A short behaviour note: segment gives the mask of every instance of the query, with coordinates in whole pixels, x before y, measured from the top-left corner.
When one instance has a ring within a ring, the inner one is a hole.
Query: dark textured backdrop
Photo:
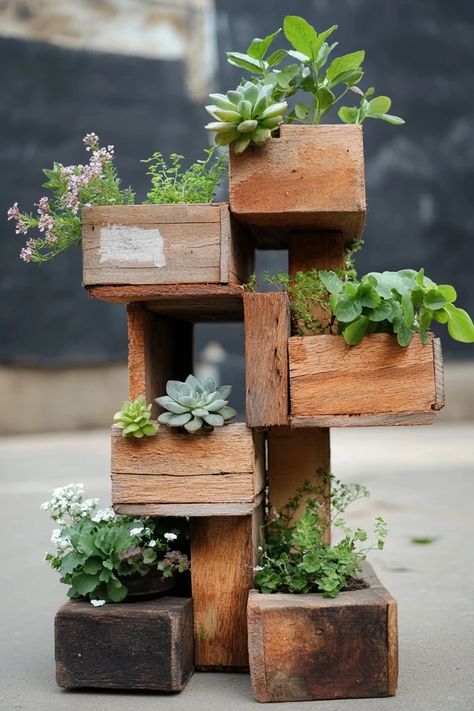
[[[364,253],[357,258],[360,271],[425,266],[429,276],[456,285],[460,304],[474,312],[474,288],[471,275],[474,269],[474,206],[473,202],[474,154],[473,130],[474,108],[474,5],[463,0],[316,0],[312,2],[268,2],[216,0],[220,65],[215,87],[224,91],[236,83],[239,73],[223,61],[225,49],[243,50],[251,38],[274,30],[287,12],[304,14],[319,30],[337,22],[342,52],[367,49],[365,84],[393,97],[393,112],[405,117],[407,125],[399,129],[376,121],[366,123],[365,138],[367,167],[368,215]],[[178,151],[194,159],[208,139],[201,127],[207,118],[200,104],[189,101],[184,90],[183,67],[180,63],[75,51],[19,40],[0,39],[0,65],[3,69],[0,115],[0,211],[2,215],[15,199],[28,210],[40,195],[41,169],[56,159],[66,164],[84,160],[80,136],[91,130],[116,147],[118,169],[125,183],[133,185],[140,200],[146,189],[145,171],[138,161],[155,150]],[[17,257],[21,242],[10,224],[1,219],[0,308],[0,362],[51,365],[123,360],[126,350],[124,308],[91,301],[80,288],[81,262],[79,250],[73,250],[47,265],[23,265]],[[227,348],[241,353],[241,328],[235,327],[222,332]],[[448,355],[472,357],[472,348],[443,340]],[[259,265],[280,266],[282,258],[271,253],[259,258]],[[200,329],[199,345],[218,332]],[[238,371],[238,358],[232,358],[229,367]]]

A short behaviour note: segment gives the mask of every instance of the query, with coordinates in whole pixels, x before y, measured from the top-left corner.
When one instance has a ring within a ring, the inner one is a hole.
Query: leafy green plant
[[[147,404],[143,396],[139,396],[135,400],[123,402],[121,410],[114,415],[114,421],[117,426],[122,429],[122,437],[130,437],[141,438],[145,436],[152,436],[156,434],[158,430],[158,425],[151,421],[151,404]]]
[[[433,321],[447,325],[449,334],[455,340],[467,343],[474,343],[474,325],[469,315],[462,309],[454,305],[457,297],[455,289],[449,285],[438,285],[423,274],[424,270],[405,269],[397,272],[372,272],[357,280],[344,281],[334,272],[320,272],[319,277],[330,295],[330,307],[339,324],[339,331],[349,345],[357,345],[366,334],[381,332],[395,333],[400,346],[409,346],[414,333],[418,333],[425,344],[428,340],[428,331]]]
[[[182,164],[184,157],[175,153],[171,153],[168,163],[160,152],[156,152],[149,158],[141,162],[148,164],[147,174],[151,176],[151,188],[147,195],[147,202],[155,204],[210,203],[213,199],[226,171],[227,163],[227,156],[219,152],[216,146],[204,150],[206,157],[195,162],[188,169],[183,169]]]
[[[53,553],[47,553],[45,559],[60,575],[61,582],[69,585],[68,596],[72,598],[86,597],[96,606],[109,602],[120,602],[128,595],[127,580],[130,576],[145,576],[154,569],[159,570],[164,578],[183,572],[189,568],[188,558],[178,550],[170,550],[170,542],[184,539],[178,530],[166,531],[166,519],[138,518],[126,516],[117,516],[111,508],[97,510],[98,499],[84,499],[84,488],[82,484],[70,484],[54,490],[51,499],[40,506],[42,510],[49,511],[51,518],[59,526],[53,532],[51,540],[57,550]]]
[[[340,533],[340,540],[333,545],[326,542],[326,535],[329,524],[326,519],[325,496],[326,483],[319,487],[306,480],[295,496],[271,518],[264,528],[265,541],[261,550],[261,563],[255,570],[255,584],[262,593],[284,592],[297,593],[321,592],[325,597],[335,597],[344,589],[357,584],[356,577],[361,569],[361,563],[371,549],[383,549],[387,528],[383,517],[376,517],[374,527],[375,539],[373,543],[368,543],[368,533],[363,529],[350,530],[345,521],[344,512],[351,503],[369,494],[361,485],[347,485],[330,476],[331,484],[330,507],[334,525]],[[296,513],[303,501],[305,505],[303,513],[296,517]]]
[[[60,163],[54,163],[53,168],[43,170],[48,180],[42,185],[52,193],[52,198],[41,197],[36,205],[38,214],[28,213],[21,213],[17,202],[8,210],[8,219],[16,221],[16,234],[27,235],[32,228],[38,230],[39,236],[28,238],[20,253],[20,258],[26,262],[46,262],[73,245],[79,245],[82,238],[80,208],[84,206],[130,204],[134,202],[134,194],[130,188],[122,189],[113,161],[114,155],[114,147],[101,148],[97,134],[91,133],[84,137],[83,142],[90,153],[90,159],[87,165],[65,166]]]
[[[339,106],[338,115],[343,123],[361,124],[368,118],[379,119],[397,126],[405,123],[402,118],[390,114],[391,100],[386,96],[376,96],[373,86],[363,91],[359,85],[364,75],[362,67],[366,52],[360,50],[332,58],[330,57],[339,43],[327,41],[337,28],[336,24],[320,33],[302,17],[289,15],[284,18],[283,31],[289,46],[270,52],[273,43],[280,35],[281,29],[263,38],[254,38],[245,52],[227,52],[228,62],[251,74],[250,82],[261,88],[269,87],[268,102],[284,105],[289,97],[297,96],[291,111],[283,118],[287,122],[297,122],[315,124],[320,124],[350,91],[359,98],[357,106]],[[206,127],[226,134],[225,144],[239,141],[239,152],[243,152],[249,143],[242,140],[236,133],[223,127],[217,128],[210,124]],[[259,131],[259,143],[269,139],[271,133]],[[232,116],[226,117],[220,115],[217,121],[222,122],[233,121]],[[218,106],[223,110],[235,111],[228,103]],[[234,96],[236,92],[229,92],[225,98]]]
[[[267,140],[283,121],[283,115],[289,106],[286,101],[276,102],[272,100],[272,85],[256,82],[245,82],[234,91],[230,91],[225,95],[213,94],[209,97],[214,101],[213,105],[206,106],[206,110],[216,121],[208,123],[205,127],[215,133],[215,140],[218,145],[227,145],[232,143],[235,153],[240,154],[252,143],[256,145],[261,145]]]
[[[189,375],[185,382],[171,380],[167,382],[166,389],[167,395],[159,397],[155,400],[163,409],[168,410],[159,416],[158,421],[172,427],[184,427],[189,433],[194,433],[200,430],[212,431],[214,427],[224,425],[237,414],[236,410],[228,406],[228,397],[232,390],[231,386],[223,386],[217,387],[211,377],[202,382],[193,375]]]

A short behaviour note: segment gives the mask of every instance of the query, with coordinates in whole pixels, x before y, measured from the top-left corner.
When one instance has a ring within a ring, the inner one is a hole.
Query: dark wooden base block
[[[188,598],[166,597],[142,602],[111,604],[96,608],[86,601],[69,601],[60,608],[55,619],[55,640],[56,678],[58,686],[66,688],[86,687],[116,689],[137,689],[167,692],[177,692],[182,690],[193,672],[194,658],[192,600]]]
[[[397,603],[384,588],[367,564],[363,577],[371,586],[365,589],[342,593],[335,599],[324,598],[319,594],[301,595],[281,594],[263,595],[254,590],[250,592],[248,607],[248,627],[250,668],[254,697],[261,702],[275,702],[391,696],[395,694],[398,671]]]

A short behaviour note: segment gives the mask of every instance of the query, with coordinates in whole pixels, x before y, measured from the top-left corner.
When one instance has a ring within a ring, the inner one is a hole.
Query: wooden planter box
[[[238,234],[231,220],[227,204],[195,204],[191,205],[138,205],[89,207],[82,210],[83,241],[83,285],[123,285],[212,283],[217,284],[241,283],[247,281],[253,267],[253,251],[249,246],[244,235]]]
[[[397,603],[376,577],[368,564],[364,571],[364,577],[370,588],[342,593],[335,599],[328,599],[319,594],[300,595],[290,594],[263,595],[252,589],[249,595],[248,614],[249,656],[252,687],[255,698],[261,702],[273,702],[393,696],[396,690],[398,673]]]
[[[298,337],[288,339],[291,422],[292,426],[324,427],[347,426],[429,424],[433,422],[436,412],[444,406],[443,373],[440,340],[431,335],[427,345],[423,345],[419,337],[415,336],[408,347],[402,348],[397,344],[395,336],[388,334],[373,334],[366,337],[356,346],[347,346],[342,337],[329,335]]]
[[[349,242],[361,234],[364,227],[366,208],[362,127],[357,125],[332,125],[310,126],[281,125],[279,137],[270,139],[262,147],[250,147],[240,156],[230,150],[230,210],[240,223],[250,228],[256,246],[260,248],[281,248],[287,245],[288,234],[295,232],[342,232],[345,242]]]
[[[130,603],[107,604],[101,607],[94,607],[88,602],[75,600],[66,603],[59,610],[55,619],[55,642],[56,678],[58,686],[66,688],[84,687],[114,689],[137,689],[154,691],[177,692],[184,688],[194,669],[193,632],[193,611],[191,598],[167,597],[156,600]]]
[[[112,502],[116,513],[138,515],[201,516],[242,515],[250,514],[260,502],[260,493],[265,486],[264,469],[264,450],[263,433],[254,433],[244,424],[235,423],[216,428],[211,433],[195,434],[182,433],[162,425],[156,437],[137,439],[122,437],[120,428],[112,427]]]

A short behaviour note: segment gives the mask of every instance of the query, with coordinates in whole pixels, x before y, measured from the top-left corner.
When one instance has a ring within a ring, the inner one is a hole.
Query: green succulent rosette
[[[155,422],[151,421],[151,411],[152,405],[146,403],[145,398],[141,396],[132,401],[127,401],[122,404],[121,410],[114,415],[114,421],[117,426],[122,429],[122,437],[129,437],[142,438],[145,436],[152,436],[156,434],[159,426]]]

